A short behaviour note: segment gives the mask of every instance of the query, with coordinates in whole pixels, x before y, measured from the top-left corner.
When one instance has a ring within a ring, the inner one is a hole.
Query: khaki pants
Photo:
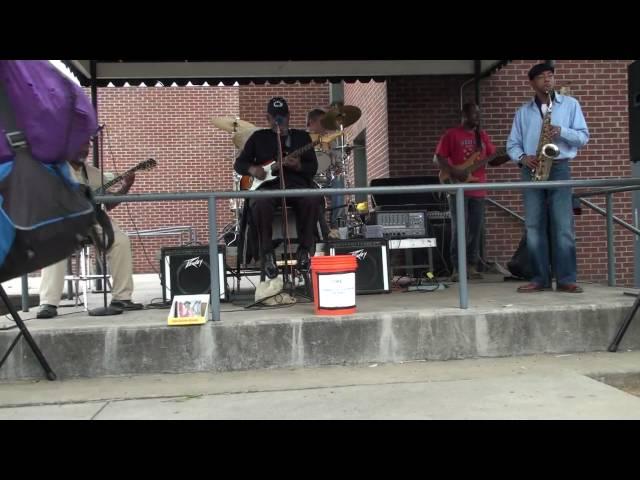
[[[107,258],[112,274],[112,300],[131,300],[133,291],[132,264],[132,257],[130,239],[119,228],[116,223],[112,220],[114,232],[114,244],[107,253]],[[66,259],[42,269],[40,291],[40,305],[48,304],[58,307],[63,291],[67,260]]]

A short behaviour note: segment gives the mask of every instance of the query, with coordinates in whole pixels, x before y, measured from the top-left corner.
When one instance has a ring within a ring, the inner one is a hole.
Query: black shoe
[[[304,248],[300,248],[297,252],[298,271],[299,270],[304,272],[309,271],[310,267],[310,258],[308,250]]]
[[[263,268],[264,272],[267,278],[272,279],[276,278],[278,275],[278,269],[275,260],[274,253],[264,253]]]
[[[144,307],[141,303],[134,303],[129,300],[112,300],[109,307],[111,307],[125,311],[142,310]]]
[[[37,318],[41,319],[45,319],[52,318],[58,315],[57,312],[57,307],[49,304],[44,304],[40,306],[40,309],[37,314]]]

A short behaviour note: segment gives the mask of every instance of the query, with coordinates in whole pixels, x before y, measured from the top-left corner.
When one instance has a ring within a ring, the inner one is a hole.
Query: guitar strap
[[[480,125],[478,124],[475,129],[475,135],[476,151],[480,151],[482,150],[482,146],[480,130]]]

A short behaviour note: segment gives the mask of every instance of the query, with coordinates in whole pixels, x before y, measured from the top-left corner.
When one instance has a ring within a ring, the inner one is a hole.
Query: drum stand
[[[234,218],[235,222],[234,227],[234,237],[232,241],[227,244],[227,246],[231,245],[239,239],[240,233],[240,205],[242,200],[238,198],[234,198],[231,202],[231,208],[234,213]],[[240,192],[240,186],[241,176],[237,172],[233,171],[233,191]],[[234,163],[240,152],[236,145],[234,148]],[[237,133],[237,124],[234,124],[234,133]]]
[[[244,252],[244,249],[239,245],[237,243],[241,237],[240,232],[240,211],[243,200],[239,198],[231,199],[231,209],[234,213],[234,221],[232,225],[233,231],[233,239],[225,245],[228,247],[236,244],[237,251],[237,258],[239,259],[240,254]],[[238,193],[241,189],[241,177],[234,169],[233,174],[233,191]],[[238,269],[234,276],[233,275],[234,280],[233,291],[239,291],[241,278],[240,269],[240,262],[237,262]],[[234,163],[240,152],[237,146],[234,145]],[[237,133],[237,123],[234,123],[233,134]],[[223,236],[230,232],[228,231],[223,233]]]
[[[343,184],[347,190],[351,188],[350,161],[351,152],[347,150],[344,127],[342,123],[340,123],[341,143],[338,148],[341,154],[341,160],[342,166],[340,175],[342,176],[344,180]],[[351,194],[345,194],[345,200],[342,205],[336,207],[340,208],[344,208],[345,215],[344,219],[345,225],[349,230],[355,229],[357,222],[354,220],[357,213],[357,209],[354,204],[353,198]],[[337,206],[332,206],[332,208]]]

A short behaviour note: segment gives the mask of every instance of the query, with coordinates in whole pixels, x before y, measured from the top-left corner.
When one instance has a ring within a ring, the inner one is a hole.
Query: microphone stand
[[[282,231],[285,236],[285,250],[283,276],[283,290],[287,288],[289,281],[287,274],[288,262],[288,257],[290,249],[290,242],[288,228],[288,221],[286,197],[282,196]],[[280,186],[281,190],[285,191],[285,184],[283,160],[283,155],[280,134],[281,136],[280,124],[276,119],[276,132],[277,138],[278,158]],[[293,267],[291,267],[292,273],[293,276]],[[291,291],[294,286],[291,285]]]
[[[102,286],[103,294],[103,307],[96,308],[89,311],[89,316],[109,316],[122,314],[124,310],[107,305],[107,268],[106,249],[102,251],[102,264],[103,282]],[[104,165],[103,142],[103,133],[101,127],[99,133],[100,148],[99,159],[101,175],[101,192],[104,196]],[[103,246],[107,243],[105,231],[103,227],[102,232],[102,236]],[[97,152],[97,146],[94,145],[94,156]],[[106,208],[103,203],[101,208]]]

